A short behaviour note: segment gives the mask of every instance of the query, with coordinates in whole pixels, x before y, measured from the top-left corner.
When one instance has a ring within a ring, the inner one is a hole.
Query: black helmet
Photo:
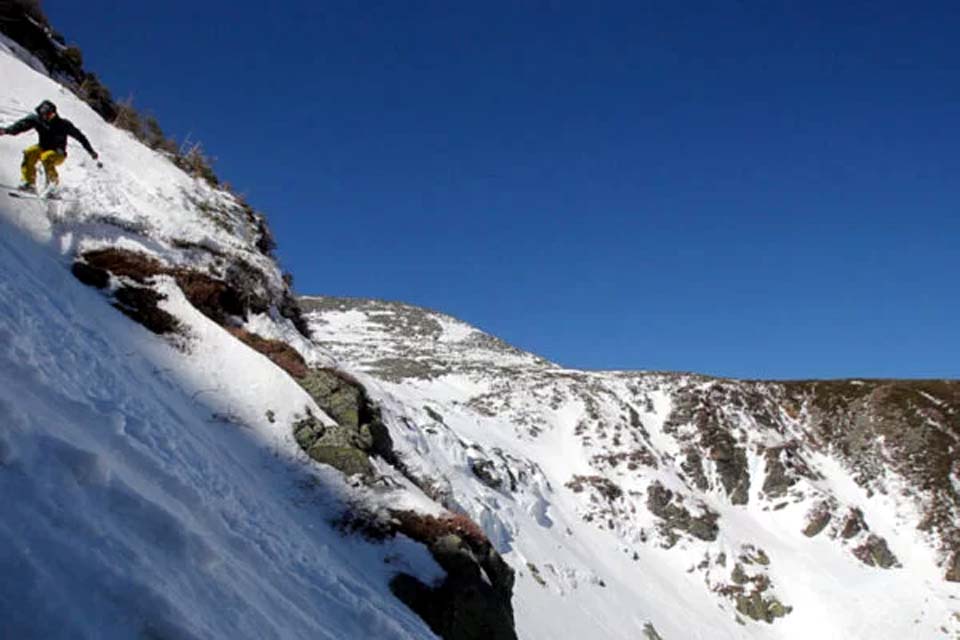
[[[56,114],[57,109],[55,104],[48,100],[44,100],[36,109],[36,113],[42,117],[45,117],[52,113]]]

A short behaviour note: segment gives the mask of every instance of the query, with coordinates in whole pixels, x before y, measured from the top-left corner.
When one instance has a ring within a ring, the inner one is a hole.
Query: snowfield
[[[0,196],[0,638],[331,638],[434,638],[427,625],[391,593],[387,582],[399,570],[431,583],[444,573],[424,547],[402,536],[379,545],[343,534],[330,523],[356,500],[439,513],[443,508],[382,463],[377,470],[400,488],[378,494],[309,459],[297,445],[290,425],[308,410],[324,422],[332,421],[288,374],[192,307],[172,278],[161,278],[162,308],[182,322],[184,336],[159,338],[114,309],[103,294],[78,282],[69,270],[76,255],[94,248],[121,247],[200,270],[217,266],[211,255],[239,256],[262,272],[271,286],[283,287],[278,266],[257,249],[257,223],[235,208],[231,197],[185,175],[169,161],[108,124],[0,39],[0,124],[9,124],[48,98],[87,135],[105,165],[100,170],[75,143],[61,173],[66,198],[59,203]],[[399,304],[317,298],[309,316],[315,342],[308,341],[276,312],[250,316],[245,330],[289,343],[311,364],[337,367],[358,378],[379,405],[400,457],[412,473],[431,482],[446,507],[473,517],[516,572],[513,603],[518,636],[526,640],[637,640],[960,638],[960,584],[946,582],[936,547],[917,528],[919,513],[894,474],[885,480],[886,493],[866,490],[829,452],[800,451],[811,471],[775,501],[760,491],[769,471],[761,451],[807,438],[805,415],[779,417],[776,429],[759,423],[745,410],[729,408],[750,479],[741,504],[731,500],[718,465],[705,464],[702,489],[684,466],[695,424],[672,421],[682,389],[714,390],[721,382],[695,376],[568,370],[517,349],[448,316]],[[882,536],[900,567],[866,566],[851,552],[869,533],[803,535],[811,511],[824,500],[859,510],[871,533]],[[673,540],[649,505],[659,486],[675,498],[662,509],[717,523],[714,540],[681,531]],[[738,612],[735,591],[756,587],[790,609],[769,623]],[[34,134],[0,137],[0,185],[17,184],[20,153]],[[213,219],[211,207],[232,213]]]

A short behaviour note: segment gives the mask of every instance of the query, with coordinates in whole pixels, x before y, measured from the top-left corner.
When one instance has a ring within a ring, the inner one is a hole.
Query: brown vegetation
[[[74,266],[74,275],[86,283],[94,285],[99,282],[107,282],[110,273],[118,277],[125,277],[142,284],[159,275],[167,275],[174,278],[188,300],[202,313],[219,324],[224,324],[228,316],[246,316],[246,309],[239,291],[224,281],[190,269],[167,267],[158,260],[145,254],[116,248],[106,248],[85,252]]]
[[[465,515],[459,514],[452,514],[439,517],[417,513],[409,510],[391,511],[397,525],[396,530],[414,540],[428,544],[450,534],[456,535],[468,542],[471,547],[477,549],[489,547],[490,542],[480,527]]]
[[[167,312],[159,308],[158,303],[166,297],[147,287],[125,286],[116,290],[114,294],[116,302],[114,306],[123,313],[152,332],[159,335],[177,332],[180,328],[180,324],[176,318]]]
[[[266,339],[236,327],[226,327],[227,331],[245,344],[264,355],[285,371],[295,378],[302,378],[306,376],[308,371],[306,363],[300,354],[286,343],[275,340]]]

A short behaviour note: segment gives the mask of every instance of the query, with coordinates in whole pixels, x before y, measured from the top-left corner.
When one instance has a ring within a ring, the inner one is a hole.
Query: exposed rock
[[[644,626],[643,631],[645,640],[664,640],[660,634],[657,631],[653,624],[647,621]]]
[[[339,446],[318,441],[311,445],[307,451],[311,458],[320,463],[325,464],[337,469],[348,476],[357,475],[368,477],[372,476],[373,470],[368,457],[364,452],[352,446]]]
[[[719,516],[707,509],[699,516],[693,517],[687,509],[673,502],[674,494],[656,481],[648,489],[647,508],[655,515],[662,519],[662,527],[668,538],[668,545],[672,546],[678,539],[674,531],[679,530],[687,533],[696,538],[706,541],[713,541],[717,539],[719,528],[717,523]]]
[[[885,539],[873,534],[871,534],[865,543],[854,549],[854,555],[864,563],[869,566],[877,566],[883,568],[901,567],[901,565],[896,557],[890,550]]]
[[[495,465],[492,461],[484,459],[475,459],[470,461],[470,468],[474,475],[482,482],[489,487],[495,490],[500,490],[503,484],[503,480],[495,474]]]
[[[177,269],[170,272],[185,296],[197,310],[218,324],[224,325],[231,316],[245,318],[249,307],[243,300],[243,295],[240,290],[230,286],[225,282],[195,271],[184,269]]]
[[[548,587],[546,582],[541,575],[538,567],[534,564],[530,562],[527,562],[527,566],[530,571],[533,578],[541,587]]]
[[[79,261],[92,268],[108,272],[115,276],[128,278],[143,285],[148,279],[160,274],[167,273],[168,269],[156,259],[142,253],[112,247],[84,252]]]
[[[716,469],[722,484],[732,504],[744,504],[748,503],[750,480],[748,470],[746,452],[742,447],[738,447],[730,433],[716,431],[712,433],[713,441],[709,453],[709,458],[714,461]]]
[[[960,582],[960,552],[953,554],[947,565],[948,569],[945,575],[945,580],[952,582]]]
[[[435,410],[429,406],[425,405],[423,408],[430,418],[436,422],[441,424],[445,424],[444,417]]]
[[[783,497],[791,487],[797,483],[798,478],[789,472],[787,467],[782,458],[788,455],[795,455],[798,444],[794,444],[768,448],[764,451],[765,467],[766,475],[762,489],[765,495],[771,498]]]
[[[565,485],[576,493],[580,493],[588,486],[593,487],[599,495],[603,496],[608,501],[612,501],[622,497],[623,493],[622,489],[607,478],[600,476],[581,476],[579,475],[574,477]]]
[[[152,332],[160,335],[173,333],[179,330],[181,324],[173,315],[159,308],[158,303],[166,297],[147,287],[124,286],[117,289],[114,293],[116,302],[114,306],[123,313]]]
[[[696,488],[702,491],[707,491],[709,488],[709,483],[703,468],[703,459],[696,447],[688,447],[683,451],[684,459],[681,463],[681,468],[692,480]]]
[[[850,539],[864,531],[870,531],[864,519],[864,516],[861,510],[857,508],[851,508],[848,512],[843,523],[840,534],[843,539]]]
[[[358,473],[367,478],[371,478],[373,469],[369,461],[370,456],[378,456],[420,486],[424,482],[411,476],[394,452],[392,440],[378,410],[369,399],[361,384],[349,376],[331,369],[311,368],[305,375],[298,377],[298,381],[323,411],[336,421],[336,425],[323,427],[311,416],[294,426],[298,443],[313,459],[336,468],[349,475]]]
[[[664,431],[672,434],[688,444],[684,451],[687,461],[680,466],[690,475],[698,489],[705,490],[710,488],[702,468],[700,451],[706,452],[706,458],[712,462],[723,489],[732,504],[746,504],[749,499],[750,480],[746,452],[733,435],[734,425],[724,410],[732,390],[718,384],[704,392],[698,384],[678,389],[674,408],[664,424]],[[695,435],[690,434],[684,435],[683,429],[686,424],[695,428]]]
[[[83,262],[77,261],[72,265],[71,270],[74,276],[84,284],[100,289],[104,289],[108,287],[110,282],[110,275],[107,271],[92,266]]]
[[[832,519],[832,511],[829,504],[825,502],[820,502],[808,515],[808,522],[802,533],[808,537],[814,537],[823,531]]]
[[[323,426],[315,417],[309,415],[294,424],[295,439],[303,450],[314,460],[333,467],[348,475],[359,474],[367,478],[372,477],[373,468],[369,460],[368,449],[364,448],[358,430],[340,425]]]
[[[631,451],[624,451],[613,453],[597,454],[590,459],[596,465],[604,465],[614,468],[618,468],[622,463],[630,471],[636,471],[642,466],[657,469],[659,464],[654,454],[646,446],[641,446]]]
[[[792,611],[792,607],[784,605],[775,597],[770,597],[764,598],[761,591],[753,591],[750,593],[736,597],[736,608],[739,613],[758,621],[763,621],[769,623],[773,623],[777,618],[785,616]]]
[[[960,381],[936,380],[901,381],[873,380],[846,380],[779,383],[789,400],[805,407],[809,417],[809,428],[812,439],[823,443],[853,471],[857,480],[869,491],[886,491],[884,479],[889,473],[897,473],[918,491],[918,506],[922,506],[924,513],[918,529],[937,534],[944,559],[960,552],[960,528],[955,515],[960,507],[960,498],[951,479],[953,465],[960,456]]]
[[[309,336],[305,323],[299,316],[298,302],[286,291],[272,291],[263,273],[241,260],[234,260],[223,269],[222,278],[192,269],[165,265],[157,259],[139,252],[110,247],[86,252],[76,261],[73,268],[74,276],[95,287],[104,282],[106,273],[142,284],[159,275],[166,275],[174,278],[186,298],[202,313],[218,324],[225,325],[230,317],[246,318],[249,313],[265,313],[274,303],[284,317],[290,317],[301,332]]]
[[[439,518],[406,512],[396,512],[398,531],[426,545],[434,559],[448,573],[439,585],[429,586],[405,572],[395,576],[390,585],[395,595],[425,620],[432,630],[446,640],[517,640],[511,599],[515,575],[475,524],[462,516]]]
[[[365,401],[365,394],[359,384],[344,374],[335,371],[331,369],[311,369],[308,374],[302,377],[300,383],[322,409],[342,426],[347,428],[358,429],[362,422],[360,413],[364,411]]]
[[[68,47],[63,36],[52,29],[38,1],[23,1],[17,2],[5,1],[0,3],[0,31],[30,52],[44,65],[51,75],[63,74],[78,86],[84,81],[87,75],[83,70],[82,57],[76,47]],[[116,116],[116,106],[110,98],[109,104],[103,104],[90,100],[91,106],[107,120],[112,121]]]
[[[731,574],[731,579],[734,584],[741,585],[748,583],[748,578],[741,564],[737,563],[734,568],[733,572]]]

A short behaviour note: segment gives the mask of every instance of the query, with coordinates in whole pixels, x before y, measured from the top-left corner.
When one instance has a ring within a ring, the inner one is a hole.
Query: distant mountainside
[[[401,457],[435,486],[447,505],[466,511],[482,525],[518,572],[516,604],[520,637],[561,637],[565,630],[602,637],[638,637],[644,628],[664,638],[955,637],[960,627],[960,381],[853,380],[776,382],[727,380],[687,374],[571,371],[515,348],[449,316],[405,304],[352,298],[304,297],[300,299],[316,343],[337,358],[338,366],[365,381],[375,401],[385,406]],[[604,635],[597,620],[622,622]],[[524,616],[547,605],[550,616]]]

